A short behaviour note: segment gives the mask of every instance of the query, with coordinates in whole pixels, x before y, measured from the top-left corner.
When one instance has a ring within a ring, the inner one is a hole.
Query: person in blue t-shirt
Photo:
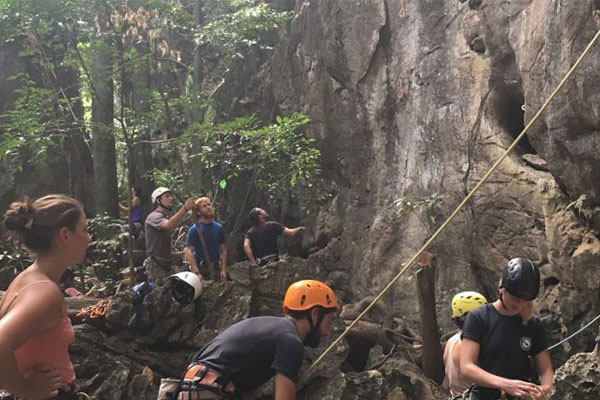
[[[223,226],[219,223],[213,220],[214,216],[214,211],[211,204],[211,200],[207,197],[202,197],[197,200],[195,204],[198,216],[198,222],[189,228],[185,253],[186,259],[190,265],[190,270],[198,275],[201,280],[205,279],[209,280],[213,279],[217,279],[217,271],[219,271],[218,278],[223,282],[227,281],[227,251],[225,243],[225,238]],[[212,272],[207,264],[199,234],[200,232],[203,236],[208,253],[208,257],[213,267]]]

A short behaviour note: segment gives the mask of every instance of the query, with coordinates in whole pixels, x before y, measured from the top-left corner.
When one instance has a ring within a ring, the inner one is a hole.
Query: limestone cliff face
[[[297,16],[282,35],[271,59],[253,79],[243,81],[244,94],[228,108],[231,115],[252,110],[266,117],[299,110],[313,119],[307,133],[316,138],[322,151],[326,177],[336,195],[329,208],[315,223],[315,238],[329,238],[328,250],[336,257],[339,270],[331,279],[351,301],[380,290],[467,194],[535,114],[598,30],[599,1],[585,0],[574,2],[538,0],[494,1],[329,0],[296,2]],[[600,98],[598,60],[600,45],[596,45],[526,137],[433,245],[438,262],[438,297],[440,325],[449,327],[449,298],[459,290],[478,289],[494,299],[499,273],[507,258],[526,255],[541,267],[544,283],[539,308],[548,325],[550,343],[596,315],[600,305],[597,294],[600,287],[600,243],[597,236],[598,214],[593,207],[600,202],[600,182],[594,172],[598,169]],[[387,298],[398,314],[417,316],[413,279],[410,273],[401,279]],[[393,201],[432,198],[433,193],[443,194],[443,206],[405,214],[396,212]],[[571,342],[571,346],[552,354],[561,363],[574,351],[593,350],[593,329]],[[585,193],[587,209],[577,211],[567,203]]]

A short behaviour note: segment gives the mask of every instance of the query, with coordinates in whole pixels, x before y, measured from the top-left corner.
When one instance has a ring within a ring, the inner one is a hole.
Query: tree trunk
[[[141,187],[143,194],[142,201],[145,211],[149,212],[153,206],[150,203],[150,195],[155,187],[153,176],[153,170],[154,166],[152,154],[152,145],[146,142],[153,140],[152,133],[149,126],[141,126],[141,132],[136,132],[138,138],[133,145],[132,149],[130,169],[131,185]],[[150,112],[151,92],[150,80],[151,81],[150,54],[148,43],[142,42],[136,46],[138,53],[138,58],[135,63],[132,73],[126,79],[130,79],[131,89],[131,106],[136,119],[143,120],[145,114]]]
[[[113,129],[114,108],[113,87],[113,76],[112,72],[113,60],[111,42],[103,32],[108,20],[107,11],[99,10],[98,15],[98,26],[101,31],[97,33],[98,39],[94,41],[92,75],[94,90],[94,95],[92,99],[92,148],[94,160],[94,165],[96,212],[105,213],[115,218],[119,217],[118,198],[118,180],[117,175],[115,141]]]
[[[439,383],[441,383],[444,377],[444,371],[443,354],[440,342],[439,327],[438,329],[435,304],[435,268],[431,254],[427,253],[423,253],[419,262],[421,268],[417,273],[417,290],[420,313],[421,329],[421,334],[423,342],[422,368],[425,375]]]
[[[202,89],[202,84],[204,77],[204,61],[202,57],[202,49],[198,44],[194,50],[193,59],[193,89],[195,93],[200,94]],[[199,157],[194,157],[190,159],[191,174],[191,189],[197,191],[203,191],[203,170],[204,166]],[[194,15],[197,29],[202,26],[204,22],[203,0],[195,0]],[[192,140],[192,153],[197,154],[201,152],[202,144],[201,139],[195,136]],[[189,121],[194,122],[202,122],[204,112],[198,112],[190,116]]]

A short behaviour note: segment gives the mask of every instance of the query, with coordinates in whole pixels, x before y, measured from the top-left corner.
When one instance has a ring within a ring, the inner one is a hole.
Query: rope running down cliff
[[[417,252],[405,265],[401,270],[374,299],[365,309],[345,330],[341,335],[334,340],[331,344],[310,367],[309,371],[315,368],[319,363],[335,346],[371,309],[389,290],[398,280],[414,263],[419,257],[439,235],[461,210],[471,198],[487,180],[500,164],[513,150],[542,113],[552,101],[558,92],[578,67],[585,56],[600,36],[600,31],[598,31],[579,57],[539,110],[498,160],[493,165],[445,221],[437,230]]]

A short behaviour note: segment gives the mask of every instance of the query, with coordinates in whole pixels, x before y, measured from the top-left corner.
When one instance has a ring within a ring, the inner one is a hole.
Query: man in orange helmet
[[[283,304],[284,317],[265,316],[246,319],[231,326],[205,345],[194,357],[181,383],[177,400],[198,399],[240,399],[249,400],[261,398],[263,386],[271,377],[275,375],[275,400],[294,400],[296,396],[296,383],[303,359],[303,345],[317,347],[321,338],[330,334],[331,324],[336,315],[338,304],[334,293],[330,287],[323,283],[315,280],[304,280],[292,284],[288,289]]]

